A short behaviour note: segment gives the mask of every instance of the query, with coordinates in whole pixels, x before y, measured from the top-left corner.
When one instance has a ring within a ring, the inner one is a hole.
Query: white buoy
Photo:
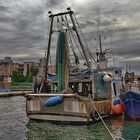
[[[105,74],[105,77],[104,75],[103,79],[105,82],[110,82],[112,79],[112,74]]]

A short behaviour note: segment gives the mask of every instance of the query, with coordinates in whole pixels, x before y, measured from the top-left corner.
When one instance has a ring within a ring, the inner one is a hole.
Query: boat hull
[[[128,120],[140,121],[140,94],[130,91],[127,92],[121,95],[122,102],[124,103],[125,109],[125,113],[124,111],[125,115],[125,119]]]
[[[93,107],[93,103],[94,103],[99,112],[102,116],[102,117],[106,117],[109,116],[111,108],[110,100],[106,99],[107,100],[97,101],[89,101],[89,99],[87,98],[78,99],[75,95],[71,94],[70,96],[66,95],[64,97],[63,102],[62,102],[59,104],[54,106],[46,107],[44,106],[44,102],[49,99],[52,95],[43,94],[39,95],[35,94],[28,94],[30,95],[26,95],[26,111],[27,115],[30,119],[41,120],[49,121],[62,122],[82,122],[87,123],[92,122],[98,120],[98,118],[95,118],[94,120],[94,116],[95,108]],[[97,117],[97,115],[95,116]]]

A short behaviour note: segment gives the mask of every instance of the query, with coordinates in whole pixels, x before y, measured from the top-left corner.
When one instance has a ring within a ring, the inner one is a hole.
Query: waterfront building
[[[11,57],[6,57],[2,60],[0,60],[0,88],[10,88],[11,84],[11,77],[12,73],[13,59],[12,61]]]
[[[45,70],[46,66],[45,68],[46,62],[45,60],[47,59],[43,58],[39,60],[38,67],[39,71],[38,75],[43,76],[44,72],[45,74]],[[49,65],[48,68],[48,72],[50,72],[53,73],[51,72],[55,73],[56,71],[56,66],[54,65]]]
[[[38,63],[36,62],[24,62],[23,73],[24,76],[28,76],[27,75],[32,67],[37,67],[38,69]]]
[[[18,71],[20,75],[23,75],[24,65],[24,64],[17,63],[13,63],[12,71]]]

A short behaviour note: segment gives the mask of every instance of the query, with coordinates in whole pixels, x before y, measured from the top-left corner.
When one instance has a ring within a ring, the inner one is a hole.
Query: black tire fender
[[[100,119],[100,118],[97,112],[95,110],[91,112],[90,115],[92,119],[92,120],[97,121],[101,120]]]

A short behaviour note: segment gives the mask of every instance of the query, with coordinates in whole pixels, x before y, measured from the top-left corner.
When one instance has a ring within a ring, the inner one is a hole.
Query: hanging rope
[[[89,97],[89,99],[94,108],[98,115],[103,124],[112,138],[114,140],[115,140],[115,139],[113,135],[105,123],[97,109],[95,105],[92,101],[91,97]]]
[[[96,62],[92,54],[91,55],[91,50],[88,49],[87,45],[88,44],[84,45],[84,48],[87,53],[86,54],[90,57],[91,61],[95,63],[96,63]],[[71,32],[75,39],[74,38],[75,43],[77,39],[78,40],[75,34],[71,31]],[[65,18],[68,26],[70,28],[69,24],[68,23],[67,16],[65,14]],[[76,22],[79,28],[80,31],[80,27],[77,20],[76,21],[76,16],[75,18]],[[80,54],[81,52],[81,55],[84,59],[84,57],[79,48],[78,47]],[[75,58],[76,60],[76,55]],[[83,38],[84,38],[84,37],[83,36]],[[77,44],[77,46],[78,46],[78,45]],[[92,60],[93,60],[94,61],[92,61]],[[98,65],[98,64],[97,63],[97,65]]]
[[[59,17],[57,16],[56,20],[57,18],[57,30],[61,29],[60,28]]]
[[[68,32],[68,36],[70,37],[68,38],[69,44],[70,46],[69,46],[69,50],[71,47],[73,54],[74,54],[75,51],[74,52],[73,43],[72,43],[72,39],[70,34],[70,31],[67,31]],[[65,23],[66,22],[66,26],[70,29],[70,27],[66,17],[67,18],[65,14],[65,19],[66,19]],[[73,61],[73,59],[70,59],[70,61],[72,65],[72,61]],[[71,58],[70,53],[69,53],[69,58]],[[71,52],[70,50],[69,52]],[[74,56],[74,55],[73,55]]]
[[[61,31],[63,27],[62,22],[63,21],[60,22],[58,15],[57,18],[57,22],[59,25],[59,29],[57,29]]]
[[[112,59],[113,57],[113,63],[114,67],[116,67],[115,58],[113,53],[111,49]]]
[[[83,53],[80,47],[80,45],[78,45],[77,40],[78,40],[75,34],[71,31],[71,35],[73,36],[73,40],[76,45],[79,52],[83,59],[85,58]]]
[[[73,55],[75,59],[75,63],[76,65],[80,63],[79,60],[78,56],[74,50],[74,47],[72,42],[71,35],[69,34],[71,42],[71,46],[70,46],[72,49]],[[76,44],[77,46],[78,49],[78,44]],[[79,52],[81,52],[80,50]]]
[[[75,53],[75,51],[74,51],[73,43],[72,42],[71,34],[73,34],[73,32],[70,30],[70,32],[69,32],[69,37],[70,37],[71,46],[75,60],[76,65],[79,64],[80,62],[79,62],[78,55]],[[68,27],[70,29],[69,23],[68,23],[67,16],[65,15],[66,23]],[[78,45],[74,39],[75,43],[78,49]],[[80,53],[82,54],[81,51],[79,50]],[[72,33],[70,34],[70,33]]]
[[[138,140],[140,140],[140,133],[137,139]]]
[[[69,40],[68,41],[69,41],[69,52],[71,52],[71,50],[72,50],[72,53],[74,54],[74,48],[73,48],[72,40],[71,40],[70,32],[67,33],[69,34]],[[69,55],[70,61],[72,66],[72,61],[74,61],[75,59],[73,54],[73,59],[71,58],[71,55]],[[70,50],[70,49],[72,49]],[[70,54],[70,53],[69,54]]]
[[[50,52],[50,67],[52,74],[53,72],[52,65],[53,67],[52,63],[51,52],[51,51]]]
[[[62,15],[61,16],[61,21],[62,25],[66,25],[64,23],[64,19]]]
[[[79,24],[76,18],[75,14],[74,13],[74,18],[76,22],[76,23],[78,26],[78,30],[80,31],[82,38],[83,39],[85,43],[84,48],[86,46],[87,51],[89,49],[88,46],[87,48],[88,44],[86,41],[81,29]],[[88,51],[91,52],[91,50]]]
[[[86,48],[85,48],[87,52],[88,52],[90,57],[91,57],[93,61],[91,62],[94,62],[99,68],[99,66],[95,59],[91,53],[92,51],[88,48],[88,44],[85,40],[84,38],[85,38],[83,34],[79,24],[76,18],[76,17],[74,13],[74,18],[78,26],[80,32],[85,43],[85,44],[84,48],[86,45]]]

